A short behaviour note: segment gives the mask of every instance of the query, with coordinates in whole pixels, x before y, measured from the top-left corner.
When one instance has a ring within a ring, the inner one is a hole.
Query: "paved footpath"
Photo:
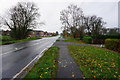
[[[82,77],[82,72],[80,70],[78,66],[75,62],[74,60],[70,55],[67,48],[67,45],[77,45],[77,44],[65,42],[61,41],[63,40],[61,38],[59,42],[58,40],[53,46],[58,46],[60,48],[59,52],[58,67],[57,78],[81,78],[82,80],[83,75]]]

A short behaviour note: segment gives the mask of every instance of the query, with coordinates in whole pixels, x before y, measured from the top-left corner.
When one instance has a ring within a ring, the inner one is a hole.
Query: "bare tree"
[[[101,31],[103,28],[103,26],[107,23],[103,21],[101,17],[93,16],[92,15],[90,19],[91,29],[91,33],[93,36],[96,35],[100,35]]]
[[[59,13],[61,14],[60,19],[64,28],[65,29],[69,30],[75,39],[77,32],[77,28],[81,27],[80,26],[80,22],[82,22],[80,20],[83,13],[81,8],[76,5],[71,4],[71,6],[70,4],[66,10],[63,10]]]
[[[101,29],[102,31],[104,27],[103,26],[107,23],[103,21],[101,17],[98,17],[94,15],[93,16],[85,17],[84,19],[84,23],[86,27],[86,28],[89,36],[93,35],[92,36],[103,34],[101,32]]]
[[[90,16],[86,16],[88,17],[84,17],[84,24],[86,28],[87,32],[90,37],[91,33],[91,27]]]
[[[11,37],[15,39],[25,39],[27,37],[29,30],[30,29],[31,29],[35,28],[37,24],[37,20],[36,20],[40,15],[38,12],[38,8],[36,7],[34,3],[27,2],[29,3],[24,2],[22,3],[18,3],[18,5],[9,10],[9,14],[10,18],[9,19],[5,19],[4,24],[8,26],[11,31]]]
[[[119,28],[110,28],[109,27],[108,32],[107,34],[111,34],[109,35],[114,34],[119,34]]]

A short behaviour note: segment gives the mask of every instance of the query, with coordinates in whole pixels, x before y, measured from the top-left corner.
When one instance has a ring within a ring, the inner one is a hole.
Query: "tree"
[[[108,30],[108,34],[119,34],[119,28],[109,28]]]
[[[107,24],[102,20],[102,18],[101,17],[93,16],[91,16],[90,22],[91,20],[91,24],[92,30],[91,28],[91,33],[93,36],[96,35],[100,35],[101,29],[102,31],[103,25]]]
[[[59,35],[58,31],[56,31],[56,35]]]
[[[30,29],[36,28],[34,27],[38,24],[36,19],[40,16],[38,12],[38,8],[36,7],[34,3],[27,2],[29,3],[24,2],[22,3],[18,3],[18,5],[9,10],[9,14],[10,18],[9,19],[5,19],[4,22],[4,24],[8,26],[11,31],[11,37],[15,39],[23,39],[27,38],[29,30]]]
[[[90,36],[93,35],[91,36],[101,35],[102,34],[103,26],[107,23],[103,21],[101,17],[98,17],[95,15],[87,17],[84,18],[85,22],[86,23],[84,23],[88,32],[88,35]]]
[[[75,38],[77,33],[77,28],[81,27],[80,26],[80,22],[82,21],[80,21],[81,17],[83,14],[83,12],[81,8],[76,5],[71,4],[71,6],[70,4],[66,10],[63,10],[59,13],[61,14],[60,19],[62,23],[64,29],[65,29],[69,30],[73,37]]]
[[[84,24],[86,28],[88,35],[91,36],[91,27],[90,16],[86,16],[88,17],[84,17]]]

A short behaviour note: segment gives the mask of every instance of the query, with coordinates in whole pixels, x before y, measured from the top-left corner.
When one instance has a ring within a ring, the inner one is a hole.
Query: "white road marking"
[[[3,55],[13,52],[20,50],[26,47],[25,45],[25,47],[15,48],[15,50],[9,51],[2,54],[0,54],[1,55]],[[29,46],[34,46],[38,44],[39,44],[41,43],[37,43]]]
[[[49,45],[44,49],[40,52],[40,54],[38,55],[29,63],[18,73],[14,76],[13,77],[11,80],[15,80],[13,79],[17,78],[17,76],[21,74],[31,63],[37,59],[38,59],[43,55],[39,55],[44,52],[46,50],[53,45],[56,40],[54,42]]]
[[[21,47],[19,48],[15,48],[15,50],[14,50],[1,54],[0,55],[4,55],[12,52],[16,52],[15,51],[23,49],[25,47]]]

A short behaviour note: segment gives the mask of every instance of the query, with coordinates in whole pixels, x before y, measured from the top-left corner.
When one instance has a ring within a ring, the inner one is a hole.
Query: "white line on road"
[[[15,48],[15,50],[14,50],[1,54],[0,55],[3,55],[13,52],[23,49],[25,47],[20,47],[22,48]]]
[[[21,74],[31,63],[37,59],[38,59],[43,55],[39,55],[44,52],[46,50],[53,45],[56,40],[54,42],[49,45],[44,49],[40,52],[40,54],[38,55],[29,63],[18,73],[14,76],[13,77],[11,80],[15,80],[13,79],[17,78],[17,76]]]
[[[14,76],[13,77],[11,80],[13,80],[21,73],[34,61],[40,56],[37,56],[28,64],[18,73]],[[42,51],[40,54],[45,50],[48,48],[46,48],[43,50]]]
[[[25,45],[25,47],[15,48],[15,50],[9,51],[2,54],[0,54],[0,56],[3,55],[13,52],[20,50],[26,47]],[[40,43],[36,43],[32,45],[29,46],[34,46],[41,43],[40,41]]]

